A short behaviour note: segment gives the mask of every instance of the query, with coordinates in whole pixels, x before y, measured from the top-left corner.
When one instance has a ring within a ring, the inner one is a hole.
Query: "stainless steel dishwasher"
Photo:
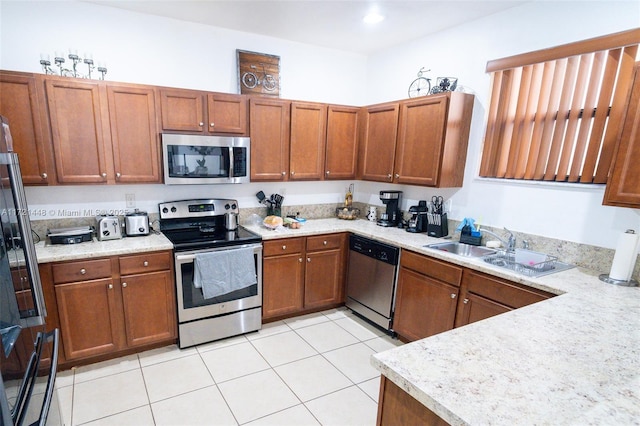
[[[347,293],[346,306],[358,314],[388,331],[392,330],[393,309],[395,298],[395,288],[400,248],[351,234],[347,282]]]

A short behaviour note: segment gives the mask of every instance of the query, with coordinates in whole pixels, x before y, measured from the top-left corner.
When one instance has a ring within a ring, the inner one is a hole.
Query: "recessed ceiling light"
[[[377,10],[373,10],[366,15],[364,16],[363,21],[368,24],[373,24],[378,23],[384,20],[384,16],[380,14]]]

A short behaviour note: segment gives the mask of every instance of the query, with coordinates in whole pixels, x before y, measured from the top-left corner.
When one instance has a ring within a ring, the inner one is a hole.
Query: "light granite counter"
[[[54,245],[41,241],[35,245],[38,263],[44,263],[110,256],[132,254],[173,249],[172,243],[162,234],[152,233],[146,236],[127,237],[117,240],[99,241],[94,238],[91,242],[85,242],[77,244],[61,245]]]
[[[454,425],[575,424],[640,424],[640,289],[615,286],[603,283],[596,276],[603,271],[591,271],[577,268],[538,278],[524,277],[485,263],[481,260],[463,258],[422,246],[443,240],[398,229],[383,228],[364,220],[349,221],[322,219],[307,222],[301,229],[272,231],[260,226],[247,226],[267,239],[348,231],[548,291],[560,296],[374,355],[370,361],[380,372],[446,421]]]

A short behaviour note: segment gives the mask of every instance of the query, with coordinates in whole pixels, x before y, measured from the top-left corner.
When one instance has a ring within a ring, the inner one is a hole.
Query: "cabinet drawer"
[[[120,257],[119,259],[120,275],[126,275],[135,274],[148,272],[152,272],[171,269],[172,261],[172,257],[171,252],[152,252],[144,254]]]
[[[404,250],[401,256],[401,266],[415,271],[427,276],[437,279],[455,286],[459,286],[462,278],[462,268],[451,264],[412,252]]]
[[[515,309],[547,299],[555,295],[547,293],[540,290],[530,289],[505,280],[502,280],[492,276],[469,270],[465,270],[464,279],[464,284],[469,292],[479,295]]]
[[[341,248],[344,240],[344,234],[326,234],[328,235],[313,236],[307,237],[306,246],[307,251],[315,251],[331,249]]]
[[[56,264],[52,264],[53,280],[55,284],[62,283],[91,280],[101,278],[110,278],[112,275],[111,260],[107,258],[108,259],[85,260]]]
[[[273,256],[296,253],[301,253],[304,248],[304,237],[297,237],[295,238],[291,238],[281,239],[263,242],[263,253],[264,257]]]

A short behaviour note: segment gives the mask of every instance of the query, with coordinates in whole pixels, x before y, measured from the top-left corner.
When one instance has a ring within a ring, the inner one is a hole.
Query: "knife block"
[[[447,214],[445,213],[440,215],[432,214],[428,214],[427,217],[428,221],[427,226],[427,234],[432,237],[440,238],[448,235],[448,223]]]

